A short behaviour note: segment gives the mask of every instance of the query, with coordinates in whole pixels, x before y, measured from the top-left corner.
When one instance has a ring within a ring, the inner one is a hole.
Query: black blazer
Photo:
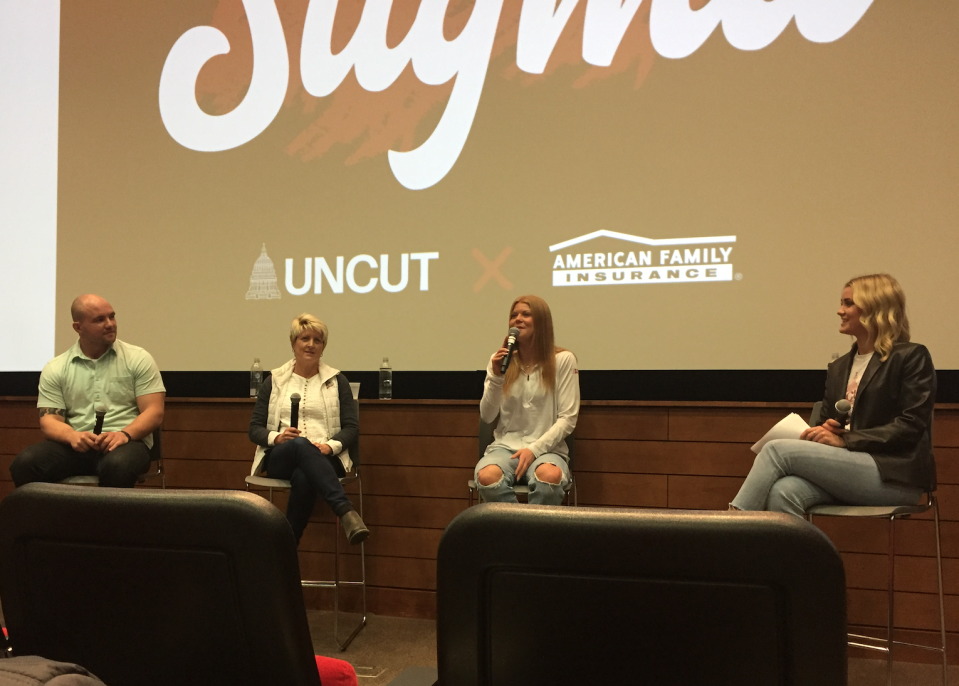
[[[860,379],[852,413],[850,430],[843,435],[848,449],[868,453],[876,462],[883,481],[897,481],[931,491],[936,489],[936,471],[932,447],[932,419],[937,387],[935,370],[928,350],[922,344],[897,342],[886,360],[882,361],[877,350]],[[835,402],[844,397],[852,364],[858,346],[854,344],[850,352],[829,364],[823,403],[823,418],[838,419]]]

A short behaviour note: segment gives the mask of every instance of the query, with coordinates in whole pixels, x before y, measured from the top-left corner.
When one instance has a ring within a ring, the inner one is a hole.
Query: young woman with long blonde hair
[[[563,500],[565,486],[569,483],[568,451],[565,439],[574,430],[578,416],[580,397],[576,358],[571,352],[555,346],[551,312],[545,301],[537,296],[529,295],[517,298],[510,307],[509,325],[520,331],[510,365],[504,375],[500,366],[508,353],[506,343],[491,356],[480,409],[481,419],[490,424],[498,420],[493,441],[475,468],[474,475],[481,499],[485,501],[517,502],[512,486],[525,483],[530,488],[529,502],[536,504],[558,504]]]

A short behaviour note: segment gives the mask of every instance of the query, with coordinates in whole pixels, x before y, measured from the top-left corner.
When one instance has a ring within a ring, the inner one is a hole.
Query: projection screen
[[[897,276],[907,292],[914,339],[927,344],[939,369],[959,368],[959,328],[947,302],[957,290],[959,150],[959,6],[950,0],[710,0],[315,0],[0,1],[0,81],[3,85],[0,236],[7,251],[5,325],[0,371],[35,370],[74,342],[68,306],[78,293],[97,292],[116,306],[121,338],[149,349],[164,370],[241,370],[259,356],[267,369],[289,358],[288,327],[293,316],[308,311],[326,321],[331,333],[326,359],[341,369],[374,369],[386,355],[398,370],[482,369],[505,335],[509,305],[521,293],[540,294],[552,307],[558,344],[574,351],[584,369],[819,369],[851,343],[839,333],[835,312],[844,281],[857,274],[885,271]]]

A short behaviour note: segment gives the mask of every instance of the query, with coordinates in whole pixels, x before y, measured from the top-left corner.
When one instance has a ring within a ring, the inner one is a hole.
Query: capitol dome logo
[[[279,299],[281,295],[278,287],[276,274],[273,262],[269,257],[264,242],[259,256],[255,262],[251,276],[249,288],[246,294],[246,300],[273,299]]]

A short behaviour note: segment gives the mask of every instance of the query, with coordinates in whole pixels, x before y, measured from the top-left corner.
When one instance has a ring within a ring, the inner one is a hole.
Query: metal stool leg
[[[893,682],[892,648],[893,642],[894,612],[894,585],[895,573],[894,569],[895,551],[895,516],[889,518],[889,527],[888,562],[889,567],[888,578],[888,603],[887,638],[886,644],[887,648],[887,680],[888,686],[892,686]]]
[[[367,621],[366,587],[365,568],[365,543],[360,543],[361,573],[361,581],[345,581],[340,579],[340,523],[337,517],[334,545],[334,578],[333,582],[319,581],[302,581],[301,586],[307,587],[332,588],[334,599],[334,639],[341,651],[345,651],[353,640],[366,625]],[[340,588],[347,586],[357,586],[361,588],[361,619],[346,639],[341,641],[339,635],[339,596]],[[359,494],[359,509],[360,517],[363,518],[362,480],[357,478]]]
[[[938,499],[935,499],[933,505],[936,542],[936,552],[940,617],[940,625],[942,652],[942,682],[943,686],[947,686],[947,665],[946,642],[946,634],[944,608],[943,579],[941,557],[940,529]]]

